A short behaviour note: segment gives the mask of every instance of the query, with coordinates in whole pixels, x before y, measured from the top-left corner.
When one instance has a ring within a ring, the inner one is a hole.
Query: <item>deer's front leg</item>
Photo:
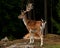
[[[29,33],[30,31],[30,43],[34,43],[34,36],[31,29],[30,29]]]

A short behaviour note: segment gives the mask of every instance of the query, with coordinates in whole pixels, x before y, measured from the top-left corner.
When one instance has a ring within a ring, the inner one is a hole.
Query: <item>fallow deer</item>
[[[42,21],[38,21],[32,20],[27,19],[27,17],[25,13],[30,11],[32,9],[30,8],[28,9],[27,7],[26,11],[22,11],[20,15],[17,17],[20,19],[22,19],[26,27],[30,34],[30,38],[29,36],[30,40],[30,43],[34,43],[34,34],[37,34],[41,40],[41,47],[43,44],[43,31],[45,27],[46,22],[43,22],[43,19]],[[30,5],[30,7],[31,7],[31,6]]]

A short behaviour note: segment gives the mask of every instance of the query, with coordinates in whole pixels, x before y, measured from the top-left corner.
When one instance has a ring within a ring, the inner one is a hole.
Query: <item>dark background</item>
[[[60,9],[59,8],[59,1],[57,0],[45,0],[47,1],[46,6],[47,6],[46,9],[47,7],[46,13],[47,11],[47,16],[46,15],[45,17],[44,11],[45,10],[44,5],[44,0],[37,0],[33,1],[35,0],[30,1],[26,0],[1,0],[0,3],[0,25],[1,23],[0,28],[0,39],[6,36],[11,39],[19,39],[23,37],[24,35],[28,33],[28,32],[22,20],[20,19],[18,19],[18,17],[20,14],[21,10],[25,10],[26,6],[26,5],[28,2],[32,2],[34,7],[34,8],[30,13],[30,18],[33,20],[41,20],[41,17],[44,21],[45,19],[46,16],[47,17],[47,26],[46,30],[47,28],[48,33],[56,34],[60,34],[60,28],[59,30],[60,26],[60,22],[59,24],[60,19],[59,15],[60,17],[59,13]]]

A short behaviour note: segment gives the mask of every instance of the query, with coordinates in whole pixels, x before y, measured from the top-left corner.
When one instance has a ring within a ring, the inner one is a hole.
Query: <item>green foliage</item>
[[[55,26],[57,29],[57,33],[60,34],[60,24],[56,22],[52,17],[51,19],[54,27]]]
[[[48,44],[47,45],[46,44],[44,48],[60,48],[60,44],[55,44],[57,45],[51,44],[53,45]]]
[[[51,19],[53,31],[55,33],[60,34],[60,0],[54,0],[56,1],[52,1],[52,15]]]
[[[58,13],[59,21],[60,19],[60,0],[59,0],[57,6],[56,5],[57,10],[56,10]]]
[[[57,19],[58,17],[58,21],[56,22],[56,26],[58,30],[58,33],[60,33],[60,0],[58,0],[58,2],[56,8],[56,10],[58,15]]]

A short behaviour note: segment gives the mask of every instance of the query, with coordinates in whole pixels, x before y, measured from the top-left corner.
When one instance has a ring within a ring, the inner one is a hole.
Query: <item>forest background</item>
[[[14,39],[21,39],[24,35],[28,33],[28,32],[22,20],[20,19],[18,19],[19,14],[20,16],[21,10],[25,10],[27,2],[29,1],[27,0],[0,0],[0,39],[1,39],[6,36],[9,38]],[[41,18],[45,20],[45,17],[47,17],[47,29],[48,33],[55,34],[60,34],[60,0],[46,0],[47,11],[46,9],[47,13],[47,16],[44,15],[44,0],[37,0],[33,1],[33,0],[32,1],[34,5],[34,7],[33,11],[34,11],[32,16],[30,17],[34,20],[35,17],[35,20],[40,20]]]

